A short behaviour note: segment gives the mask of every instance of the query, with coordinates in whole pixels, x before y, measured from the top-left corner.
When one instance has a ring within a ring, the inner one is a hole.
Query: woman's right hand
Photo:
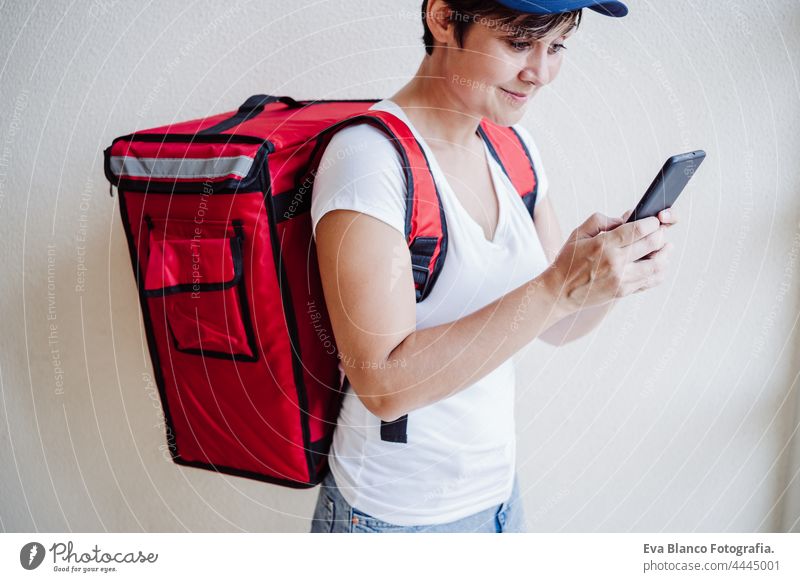
[[[673,244],[664,242],[665,228],[657,217],[646,218],[630,223],[625,223],[626,216],[615,218],[595,213],[573,231],[546,273],[554,292],[565,311],[571,313],[590,306],[602,304],[655,286],[663,282],[668,256]],[[655,251],[659,251],[651,258],[642,259]]]

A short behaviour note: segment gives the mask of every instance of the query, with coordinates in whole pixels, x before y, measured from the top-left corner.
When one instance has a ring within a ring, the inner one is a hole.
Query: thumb
[[[609,231],[624,223],[623,219],[616,217],[610,217],[599,213],[595,213],[576,229],[577,238],[592,238],[596,236],[600,233]]]

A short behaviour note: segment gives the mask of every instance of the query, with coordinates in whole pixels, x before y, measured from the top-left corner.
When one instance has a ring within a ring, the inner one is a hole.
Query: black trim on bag
[[[257,361],[259,357],[259,351],[255,336],[245,282],[244,269],[240,278],[240,283],[237,288],[240,304],[240,311],[244,328],[245,328],[248,340],[248,345],[253,355],[253,360],[243,359],[243,361]],[[232,221],[233,228],[242,244],[245,240],[243,226],[241,221]]]
[[[536,200],[536,194],[537,193],[533,192],[522,196],[522,200],[525,205],[528,212],[533,219],[534,215]]]
[[[329,468],[326,466],[316,478],[310,478],[308,483],[298,481],[290,479],[283,479],[251,471],[229,467],[224,465],[217,465],[200,461],[188,461],[181,457],[173,457],[173,462],[179,465],[189,467],[208,470],[223,474],[246,478],[268,483],[284,486],[296,489],[309,489],[318,485],[327,475]]]
[[[316,473],[316,467],[319,466],[324,457],[328,457],[328,453],[332,442],[333,430],[330,430],[327,435],[317,440],[310,443],[308,448]]]
[[[436,237],[416,237],[409,246],[412,268],[412,276],[415,284],[421,286],[417,294],[421,298],[427,297],[433,279],[430,275],[430,270],[429,266],[438,243],[440,239]]]
[[[479,125],[477,131],[486,144],[492,156],[495,160],[500,166],[505,174],[510,178],[510,176],[502,161],[493,144],[488,136],[482,126]]]
[[[381,439],[382,441],[398,443],[407,443],[407,431],[408,415],[406,414],[393,421],[381,421],[380,429]]]
[[[229,135],[222,133],[256,117],[262,113],[267,105],[279,102],[286,104],[291,109],[301,109],[311,106],[328,103],[377,103],[379,99],[355,99],[345,100],[341,99],[319,100],[299,100],[286,96],[277,96],[258,94],[249,97],[230,118],[199,132],[198,135]]]
[[[110,183],[118,188],[132,191],[177,194],[183,193],[198,194],[198,189],[204,193],[214,194],[231,193],[253,190],[255,185],[260,183],[260,174],[266,170],[266,157],[275,151],[275,145],[268,140],[250,136],[236,135],[162,134],[131,134],[114,139],[113,144],[104,151],[104,172]],[[248,175],[241,179],[234,178],[216,182],[201,179],[184,182],[178,181],[174,178],[133,180],[128,178],[121,178],[112,172],[110,166],[111,153],[113,146],[119,141],[133,141],[173,143],[181,142],[214,143],[248,143],[261,145],[256,152]]]
[[[524,201],[532,218],[533,218],[535,205],[537,200],[539,181],[534,162],[526,144],[518,132],[511,126],[512,131],[519,141],[529,161],[534,177],[534,189],[523,197],[523,201]]]
[[[440,245],[440,251],[435,264],[433,268],[433,272],[421,292],[417,294],[417,302],[423,301],[429,294],[438,278],[443,267],[448,245],[448,236],[446,220],[439,190],[433,175],[429,161],[425,152],[421,145],[417,142],[424,158],[433,182],[440,214],[440,222],[442,229],[442,235]]]
[[[185,142],[212,143],[248,143],[253,144],[270,143],[269,140],[256,136],[235,134],[207,135],[196,133],[134,133],[116,137],[112,142],[112,146],[121,141],[162,142],[167,143],[174,142],[178,143]],[[108,147],[106,151],[112,148]]]
[[[173,347],[176,351],[187,354],[218,359],[231,360],[239,362],[254,362],[258,361],[258,353],[253,349],[253,355],[237,353],[222,352],[214,350],[209,350],[194,348],[184,348],[180,347],[168,321],[167,323],[173,342]],[[248,347],[252,347],[252,338],[249,329],[246,329],[248,340]]]
[[[245,101],[232,116],[204,130],[198,132],[198,135],[219,134],[235,127],[261,114],[267,105],[278,102],[284,103],[291,108],[303,108],[302,104],[287,96],[257,95],[253,95]]]
[[[121,180],[118,187],[130,191],[155,194],[182,195],[192,195],[199,196],[205,194],[213,195],[224,194],[243,194],[260,193],[260,190],[253,188],[253,184],[246,184],[234,179],[221,182],[187,182],[165,183],[130,180]]]
[[[281,223],[301,215],[309,211],[311,207],[311,188],[302,187],[297,190],[283,192],[272,197],[273,205],[276,215],[276,222]]]

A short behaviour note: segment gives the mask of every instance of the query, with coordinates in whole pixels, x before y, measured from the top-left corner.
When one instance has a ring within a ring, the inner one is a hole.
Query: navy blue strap
[[[401,417],[392,421],[381,421],[380,434],[381,432],[381,440],[384,441],[398,443],[407,443],[407,429],[408,415],[404,415]]]
[[[381,441],[399,443],[407,443],[407,426],[408,414],[390,422],[381,421],[380,429]],[[347,387],[351,385],[349,380],[345,375],[343,382],[341,392],[346,392]]]
[[[303,104],[287,96],[257,95],[253,95],[246,100],[232,116],[210,127],[198,132],[198,135],[218,134],[233,128],[261,114],[267,105],[278,102],[284,103],[291,108],[302,108]]]
[[[430,263],[439,241],[436,237],[416,237],[409,246],[412,266],[412,274],[416,289],[416,302],[422,301],[427,295],[429,286],[432,280],[431,274],[428,266]]]
[[[539,179],[532,156],[524,141],[518,132],[513,127],[511,128],[520,143],[528,159],[534,176],[534,187],[532,191],[524,195],[522,199],[526,206],[531,217],[534,218],[534,211],[538,193]]]

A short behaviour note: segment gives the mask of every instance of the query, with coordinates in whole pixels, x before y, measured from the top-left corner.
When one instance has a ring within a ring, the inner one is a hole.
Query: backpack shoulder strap
[[[410,251],[416,298],[418,304],[428,296],[443,266],[447,248],[447,228],[440,195],[424,151],[408,126],[396,116],[386,111],[372,110],[347,118],[325,130],[326,136],[318,142],[315,152],[312,156],[312,173],[318,166],[322,151],[334,133],[347,126],[363,123],[368,123],[384,131],[391,140],[401,157],[407,183],[405,229],[405,235]],[[380,433],[382,442],[407,443],[408,414],[389,422],[381,420]]]
[[[311,168],[316,169],[325,146],[335,132],[351,125],[367,123],[385,132],[400,154],[407,183],[405,227],[405,236],[411,254],[412,270],[417,302],[424,300],[429,294],[443,266],[447,248],[447,230],[440,194],[434,180],[426,155],[410,129],[400,118],[386,111],[371,110],[366,112],[346,118],[325,130],[312,158]]]
[[[495,124],[484,118],[479,125],[478,132],[484,140],[493,156],[509,178],[525,204],[532,218],[534,211],[538,188],[538,181],[532,157],[522,138],[514,128]]]

